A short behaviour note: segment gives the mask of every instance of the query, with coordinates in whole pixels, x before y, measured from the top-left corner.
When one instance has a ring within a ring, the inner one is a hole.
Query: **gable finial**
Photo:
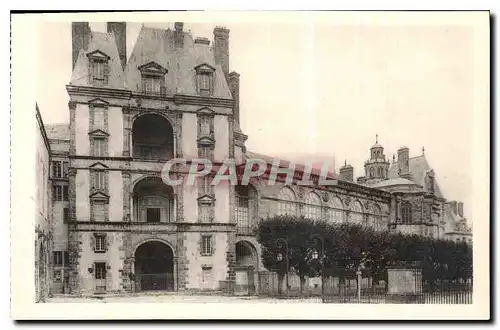
[[[347,160],[345,158],[345,166],[347,166]]]
[[[425,147],[422,147],[422,155],[425,155]]]
[[[376,135],[376,143],[378,143],[378,132]]]

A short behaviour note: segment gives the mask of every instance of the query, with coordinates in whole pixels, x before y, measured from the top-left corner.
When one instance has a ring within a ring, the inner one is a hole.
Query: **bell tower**
[[[375,143],[370,149],[370,157],[365,163],[365,177],[367,183],[374,183],[388,178],[389,162],[385,155],[383,146],[379,144],[378,139],[378,135],[377,133]]]

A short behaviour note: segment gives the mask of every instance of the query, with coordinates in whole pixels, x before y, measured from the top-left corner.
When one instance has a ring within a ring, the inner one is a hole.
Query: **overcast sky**
[[[249,135],[247,146],[250,151],[294,159],[327,159],[331,164],[335,158],[337,171],[345,159],[354,167],[356,176],[364,175],[363,165],[377,134],[388,158],[397,153],[397,149],[403,145],[410,147],[410,157],[421,155],[423,146],[446,198],[465,201],[465,215],[470,215],[471,189],[471,141],[473,114],[473,35],[467,27],[453,26],[343,26],[275,23],[265,24],[225,24],[230,30],[230,69],[241,73],[240,100],[241,124],[243,132]],[[67,23],[46,23],[38,31],[38,73],[37,99],[45,124],[69,121],[68,98],[65,87],[71,77],[71,25]],[[184,29],[192,31],[194,35],[213,39],[213,25],[185,23]],[[127,25],[127,52],[129,56],[141,26],[136,22]],[[91,29],[105,32],[105,23],[91,23]],[[146,26],[172,27],[173,24],[150,24]]]

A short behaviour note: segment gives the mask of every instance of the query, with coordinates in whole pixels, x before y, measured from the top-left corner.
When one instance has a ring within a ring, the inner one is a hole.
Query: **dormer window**
[[[142,87],[142,91],[144,94],[162,96],[166,95],[165,79],[165,75],[167,72],[167,70],[155,62],[150,62],[146,64],[139,67],[139,69],[141,72]]]
[[[109,68],[109,63],[110,57],[104,53],[98,50],[92,52],[87,54],[87,56],[89,59],[89,78],[91,84],[100,85],[104,85],[108,84]]]
[[[213,94],[214,76],[215,68],[207,64],[203,64],[195,67],[196,73],[196,78],[197,90],[200,95],[205,96],[209,96]]]

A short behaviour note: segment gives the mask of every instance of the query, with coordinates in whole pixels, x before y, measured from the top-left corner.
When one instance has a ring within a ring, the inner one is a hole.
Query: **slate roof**
[[[182,47],[175,44],[175,31],[142,26],[135,44],[125,69],[125,80],[129,90],[134,91],[140,91],[141,87],[141,73],[137,68],[150,62],[155,62],[168,70],[166,77],[166,90],[167,94],[186,94],[197,95],[195,69],[198,65],[207,64],[215,69],[213,92],[213,97],[220,98],[232,99],[230,91],[223,72],[221,66],[215,64],[213,50],[210,45],[195,43],[192,35],[188,32],[181,32],[183,36],[183,43]]]
[[[60,124],[51,124],[45,125],[45,129],[48,137],[48,139],[57,140],[70,140],[69,124],[63,123]]]
[[[280,167],[288,167],[291,162],[286,160],[284,160],[279,157],[274,157],[253,152],[247,151],[245,154],[247,159],[261,159],[265,161],[271,165],[275,159],[279,159],[280,161],[279,163]],[[317,175],[321,175],[321,169],[322,163],[320,164],[312,164],[311,174]],[[295,169],[299,171],[303,171],[306,169],[306,165],[304,164],[295,163]],[[335,173],[328,171],[327,175],[327,179],[338,179],[338,177]]]
[[[74,68],[70,82],[70,85],[83,86],[92,86],[89,82],[89,61],[87,54],[97,50],[100,51],[110,57],[109,63],[108,84],[104,87],[116,89],[126,89],[125,81],[114,34],[112,33],[105,33],[92,31],[87,49],[81,49]]]
[[[419,156],[410,158],[409,161],[409,169],[412,176],[412,181],[417,184],[423,187],[424,191],[428,192],[425,182],[426,173],[432,169],[429,164],[424,154]],[[388,175],[389,179],[399,178],[398,171],[398,163],[392,163],[389,168]],[[434,180],[434,192],[437,197],[443,198],[439,185],[436,177]]]
[[[414,182],[404,178],[399,177],[397,178],[389,179],[380,181],[376,183],[369,185],[370,187],[374,188],[378,188],[390,186],[403,185],[414,185],[412,186],[419,185]]]

